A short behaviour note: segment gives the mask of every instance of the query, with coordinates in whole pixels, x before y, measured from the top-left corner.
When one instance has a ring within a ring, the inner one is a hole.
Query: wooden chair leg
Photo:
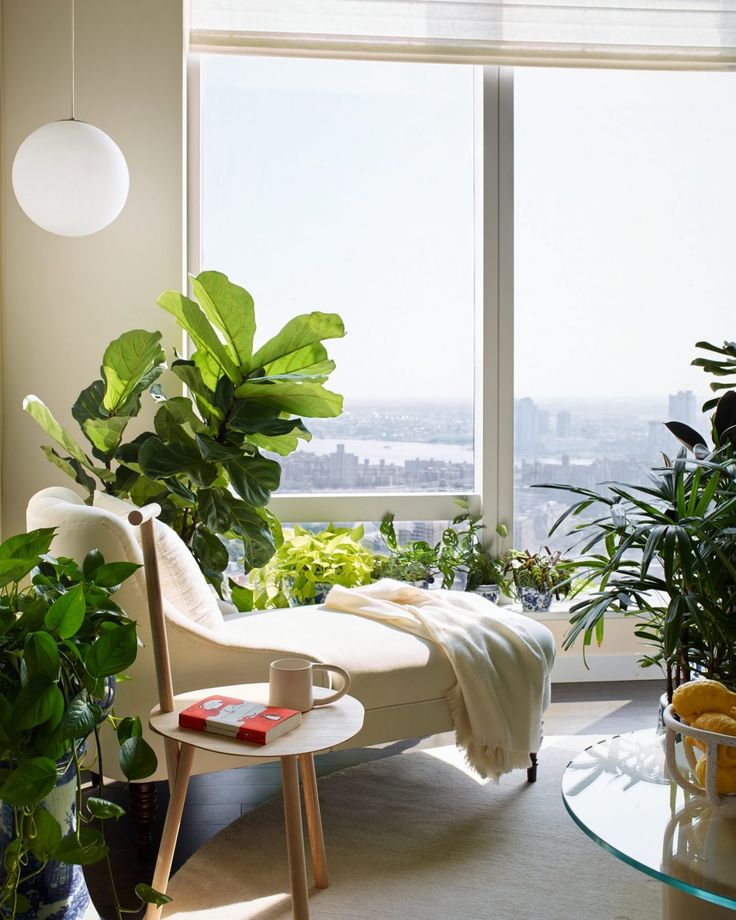
[[[195,749],[192,745],[182,744],[179,752],[177,773],[167,811],[157,860],[152,881],[152,887],[162,893],[166,893],[188,787]],[[160,917],[162,908],[154,905],[149,905],[146,912],[146,920],[156,920]]]
[[[316,887],[322,889],[327,888],[329,884],[320,807],[318,793],[314,760],[313,754],[300,754],[299,759],[307,822],[308,833],[312,863]]]
[[[151,782],[130,783],[128,788],[129,806],[129,812],[135,828],[135,840],[139,859],[147,860],[150,855],[152,839],[152,825],[155,819],[157,811],[157,788],[155,783]]]
[[[292,901],[293,920],[309,920],[309,907],[300,799],[297,755],[281,757],[281,769],[284,805],[287,847]]]
[[[529,783],[533,783],[537,781],[537,776],[538,760],[537,753],[533,751],[530,755],[531,766],[527,770],[527,780]]]

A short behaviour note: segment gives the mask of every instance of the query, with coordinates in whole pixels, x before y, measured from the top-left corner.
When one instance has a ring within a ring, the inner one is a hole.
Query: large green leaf
[[[211,323],[220,330],[231,348],[239,365],[245,367],[252,355],[253,339],[256,325],[253,299],[248,291],[230,281],[226,275],[213,271],[204,271],[192,280],[192,287],[200,305]]]
[[[126,416],[112,416],[108,418],[88,419],[82,424],[82,429],[89,440],[103,455],[112,454],[119,446],[126,428],[131,419]]]
[[[320,342],[314,342],[276,359],[265,366],[263,373],[267,376],[292,373],[317,374],[322,372],[329,373],[334,369],[335,365],[328,355],[326,347]]]
[[[212,415],[218,420],[222,420],[225,415],[216,407],[214,399],[214,392],[205,384],[199,369],[193,361],[178,360],[172,363],[171,370],[185,385],[194,396],[198,407],[203,416]]]
[[[56,684],[50,678],[43,675],[38,675],[30,678],[28,682],[21,690],[14,704],[13,717],[15,727],[22,729],[30,729],[49,721],[56,723],[48,726],[52,729],[58,725],[63,715],[64,707],[63,695]]]
[[[85,663],[87,670],[92,677],[99,678],[115,675],[129,667],[135,661],[137,650],[136,623],[128,623],[107,631],[94,641],[87,654]]]
[[[344,337],[345,331],[343,322],[339,315],[319,312],[313,312],[295,317],[288,322],[279,333],[263,345],[253,356],[249,364],[251,370],[268,365],[275,361],[286,357],[324,339]]]
[[[20,763],[7,778],[0,789],[0,800],[16,807],[31,807],[39,803],[55,786],[57,779],[57,772],[55,762],[48,758],[38,757],[26,760]]]
[[[55,858],[62,862],[69,864],[84,865],[94,864],[104,858],[109,851],[100,832],[83,825],[79,830],[79,842],[75,834],[70,834],[63,839],[55,854]]]
[[[49,461],[68,476],[73,479],[77,480],[77,472],[72,464],[63,458],[49,445],[42,445],[42,450]],[[87,477],[91,486],[88,491],[93,492],[95,488],[95,482],[91,477]]]
[[[72,699],[68,706],[61,723],[61,730],[64,737],[69,739],[84,738],[93,732],[100,718],[101,712],[98,706],[89,702],[85,695],[80,693]]]
[[[0,560],[18,559],[25,560],[48,553],[55,533],[55,528],[39,528],[26,533],[11,536],[0,544]]]
[[[33,818],[35,832],[31,838],[30,843],[31,852],[40,860],[52,858],[55,854],[62,840],[61,828],[57,820],[43,807],[38,807],[34,813]]]
[[[86,605],[83,584],[78,584],[55,600],[46,614],[45,625],[50,630],[56,630],[62,638],[69,638],[76,634],[81,626],[84,619]]]
[[[236,384],[241,378],[240,370],[228,348],[222,343],[201,308],[189,298],[175,291],[166,291],[158,298],[158,304],[165,310],[173,315],[190,336],[198,348],[214,360],[222,371]]]
[[[116,413],[132,399],[143,391],[159,376],[165,365],[165,354],[160,344],[161,333],[142,330],[131,330],[123,334],[108,345],[103,357],[102,372],[106,382],[106,388],[103,400],[104,407],[112,414]]]
[[[174,426],[180,428],[184,426],[188,428],[191,435],[207,432],[207,425],[195,414],[191,399],[184,397],[175,397],[162,402],[156,413],[155,424],[157,434],[164,439],[168,437]]]
[[[136,571],[141,567],[139,564],[127,562],[114,562],[112,563],[104,563],[96,569],[91,579],[97,586],[110,589],[120,585]]]
[[[4,587],[13,582],[19,582],[36,566],[38,561],[36,557],[28,559],[0,559],[0,588]]]
[[[81,448],[68,432],[58,423],[44,403],[34,395],[28,395],[23,402],[23,408],[44,430],[50,437],[80,463],[88,467],[92,465]]]
[[[87,808],[91,816],[99,820],[117,819],[125,814],[125,810],[117,804],[98,797],[90,797],[87,801]]]
[[[232,486],[240,498],[252,505],[261,506],[268,504],[272,492],[276,490],[280,484],[281,468],[278,462],[262,457],[251,457],[243,456],[236,460],[225,462]]]
[[[217,489],[204,489],[199,491],[198,498],[198,508],[200,517],[206,527],[214,533],[226,533],[232,527],[232,514],[230,508],[230,502],[231,496],[223,490]]]
[[[286,456],[293,452],[297,447],[300,439],[308,441],[311,440],[311,433],[305,429],[294,427],[294,434],[287,434],[275,436],[257,435],[247,435],[248,441],[261,450],[277,454],[281,456]]]
[[[271,383],[243,383],[236,391],[236,397],[246,399],[258,399],[265,404],[296,415],[318,418],[337,417],[342,411],[343,397],[324,388],[320,383],[309,381],[302,382],[288,381],[278,381]]]
[[[222,574],[228,564],[229,558],[227,549],[222,542],[215,534],[199,525],[192,538],[191,549],[204,575],[218,590],[222,581]]]
[[[155,772],[157,765],[157,759],[155,753],[142,736],[131,736],[121,746],[119,752],[119,763],[124,776],[130,781],[135,781],[143,779]]]
[[[138,461],[143,472],[150,479],[164,479],[182,473],[186,473],[202,484],[209,484],[205,481],[213,478],[211,473],[202,459],[196,444],[193,440],[179,442],[173,445],[164,443],[159,437],[151,437],[141,446],[138,456]]]
[[[110,413],[104,408],[105,382],[101,379],[97,379],[81,391],[71,410],[73,417],[82,429],[86,420],[105,418]]]
[[[24,659],[29,678],[40,674],[54,681],[59,677],[60,658],[56,642],[50,634],[42,631],[28,633],[24,645]]]

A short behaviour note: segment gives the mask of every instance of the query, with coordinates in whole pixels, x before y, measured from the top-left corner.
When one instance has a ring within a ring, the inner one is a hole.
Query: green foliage
[[[435,575],[439,573],[438,560],[438,549],[425,541],[410,541],[404,546],[400,546],[395,530],[393,513],[387,513],[381,521],[380,532],[387,550],[387,554],[378,554],[374,557],[373,574],[375,578],[391,578],[401,581],[426,585],[433,582]]]
[[[166,365],[159,334],[136,330],[124,333],[105,350],[100,378],[82,390],[71,411],[89,445],[84,448],[56,421],[46,406],[35,396],[26,397],[24,407],[56,444],[43,447],[48,459],[87,490],[91,499],[97,487],[141,505],[155,500],[162,506],[162,519],[176,530],[195,556],[206,578],[220,593],[227,556],[219,537],[242,541],[245,571],[267,564],[281,533],[265,509],[280,480],[280,463],[261,454],[265,450],[285,457],[311,436],[302,417],[335,417],[342,411],[342,398],[323,386],[335,366],[322,341],[344,336],[344,327],[339,315],[314,312],[293,317],[274,337],[254,351],[255,314],[252,296],[221,273],[206,271],[191,280],[196,301],[176,291],[165,291],[157,301],[188,335],[194,350],[188,359],[175,357],[170,370],[190,394],[167,397],[157,381]],[[140,398],[147,390],[157,403],[153,429],[125,442],[127,425],[141,410]]]
[[[696,346],[709,354],[691,362],[716,378],[709,386],[716,395],[704,404],[703,411],[714,409],[710,420],[713,448],[702,434],[677,420],[666,423],[668,428],[688,448],[672,460],[664,455],[662,465],[652,470],[647,484],[612,483],[599,491],[556,484],[552,486],[580,497],[554,525],[553,532],[566,520],[571,521],[592,509],[596,516],[579,522],[569,531],[580,538],[581,556],[575,565],[599,588],[571,608],[571,626],[564,643],[567,649],[582,635],[585,648],[595,638],[601,642],[605,613],[615,609],[639,620],[635,633],[653,648],[641,661],[642,666],[659,666],[665,671],[669,698],[675,686],[697,674],[720,681],[736,690],[736,392],[736,383],[724,379],[736,376],[736,342],[724,342],[723,347],[700,341]]]
[[[645,666],[658,665],[665,670],[669,691],[696,671],[736,689],[736,484],[733,473],[733,449],[729,444],[702,460],[687,458],[685,452],[652,472],[648,485],[609,484],[602,492],[565,486],[567,490],[580,497],[554,526],[592,507],[598,511],[593,519],[581,521],[570,530],[582,540],[581,555],[575,566],[599,587],[571,608],[571,626],[564,641],[568,649],[581,634],[588,645],[595,634],[600,641],[603,619],[609,610],[621,611],[638,619],[636,635],[651,645],[654,651],[640,662]]]
[[[90,552],[80,568],[74,560],[49,556],[54,530],[43,529],[12,537],[0,545],[0,564],[4,573],[0,597],[0,799],[14,809],[15,836],[5,851],[0,883],[0,917],[14,918],[23,905],[16,890],[26,877],[51,859],[83,866],[109,857],[102,822],[97,830],[89,824],[119,817],[123,810],[102,798],[90,798],[86,810],[78,809],[76,830],[68,834],[41,805],[68,767],[73,766],[78,802],[82,803],[81,778],[84,739],[93,734],[97,740],[103,723],[119,721],[102,706],[106,678],[132,665],[137,653],[136,626],[111,599],[118,586],[139,567],[125,563],[106,563],[99,551]],[[157,768],[154,751],[139,736],[137,757],[122,764],[128,779],[149,775]],[[137,398],[133,390],[120,390],[118,400]],[[32,856],[40,865],[28,864]],[[124,910],[115,911],[119,920]]]
[[[255,593],[254,604],[257,608],[286,606],[290,603],[299,605],[314,603],[324,588],[339,585],[353,587],[367,584],[372,580],[373,554],[359,543],[363,536],[363,527],[338,528],[331,525],[323,531],[315,534],[298,526],[284,532],[284,539],[267,565],[253,575]]]
[[[560,552],[552,552],[546,547],[544,552],[532,553],[527,550],[510,550],[503,559],[504,571],[511,579],[515,588],[533,588],[543,593],[552,592],[557,599],[570,593],[572,575],[575,569],[574,560],[563,559]]]
[[[472,590],[480,584],[498,583],[501,587],[505,585],[503,569],[498,560],[485,549],[479,536],[484,528],[480,516],[470,513],[467,500],[457,500],[461,510],[443,532],[439,541],[433,546],[425,541],[410,541],[403,546],[399,545],[394,524],[394,516],[391,512],[383,518],[380,529],[388,554],[376,554],[373,574],[377,578],[392,578],[402,581],[431,584],[441,575],[441,586],[446,589],[452,588],[457,572],[467,573],[466,590]],[[496,529],[497,535],[503,539],[507,534],[507,527],[500,523]]]

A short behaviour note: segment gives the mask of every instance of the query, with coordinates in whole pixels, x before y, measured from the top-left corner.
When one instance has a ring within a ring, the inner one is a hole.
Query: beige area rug
[[[560,790],[561,773],[571,757],[598,738],[560,735],[544,741],[537,784],[527,784],[521,770],[503,778],[499,786],[477,782],[454,748],[440,748],[402,754],[349,769],[319,780],[331,886],[325,890],[310,889],[312,920],[555,920],[656,920],[660,912],[660,885],[598,848],[573,824],[562,804]],[[203,846],[175,875],[168,890],[173,899],[163,916],[178,920],[288,920],[291,915],[281,800],[277,799],[238,819]]]

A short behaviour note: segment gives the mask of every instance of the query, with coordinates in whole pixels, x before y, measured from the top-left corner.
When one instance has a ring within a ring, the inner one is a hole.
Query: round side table
[[[294,920],[310,920],[299,784],[300,769],[311,856],[316,886],[322,888],[329,886],[314,762],[314,753],[326,751],[356,735],[363,725],[364,709],[360,702],[347,695],[333,703],[303,713],[301,726],[265,745],[257,745],[220,735],[181,728],[178,723],[180,712],[208,696],[221,695],[267,704],[269,689],[268,683],[248,684],[200,689],[175,696],[173,711],[162,713],[157,706],[150,712],[149,723],[152,730],[166,739],[167,763],[171,794],[152,884],[157,891],[166,892],[194,756],[198,750],[231,755],[246,761],[245,766],[280,759],[285,814],[287,849]],[[161,909],[149,904],[147,920],[160,917]],[[331,690],[314,687],[315,697],[330,695]]]

